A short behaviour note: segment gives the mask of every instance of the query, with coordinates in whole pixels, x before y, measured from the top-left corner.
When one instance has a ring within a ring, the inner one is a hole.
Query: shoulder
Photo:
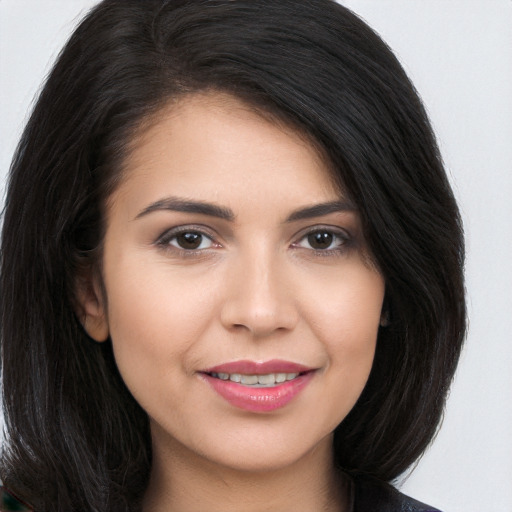
[[[353,481],[353,497],[354,499],[353,512],[440,512],[438,509],[415,500],[401,493],[389,484],[380,481],[371,477],[357,475],[352,477]]]

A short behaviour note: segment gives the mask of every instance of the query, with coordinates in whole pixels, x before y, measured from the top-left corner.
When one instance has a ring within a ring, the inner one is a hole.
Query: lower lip
[[[214,390],[230,404],[238,408],[252,412],[270,412],[285,406],[302,391],[311,380],[314,373],[312,370],[289,381],[270,387],[255,387],[247,386],[227,380],[222,380],[211,376],[207,374],[202,374],[202,376]]]

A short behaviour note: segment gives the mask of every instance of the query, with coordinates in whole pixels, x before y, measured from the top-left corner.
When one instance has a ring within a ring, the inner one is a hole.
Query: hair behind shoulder
[[[101,264],[104,208],[121,175],[123,162],[140,125],[171,99],[202,90],[223,90],[312,136],[332,162],[336,180],[359,208],[373,260],[386,279],[386,304],[390,325],[380,329],[374,366],[362,397],[334,434],[336,463],[346,471],[367,473],[388,481],[397,477],[421,455],[437,430],[448,389],[458,360],[465,331],[465,309],[462,271],[464,254],[461,221],[425,111],[415,91],[395,57],[377,35],[350,11],[331,0],[104,0],[87,15],[61,53],[41,93],[19,145],[11,167],[2,236],[1,303],[2,378],[7,441],[0,466],[0,480],[40,511],[138,511],[151,466],[151,445],[147,416],[125,387],[116,367],[110,343],[98,344],[86,336],[75,311],[75,283],[81,272]]]

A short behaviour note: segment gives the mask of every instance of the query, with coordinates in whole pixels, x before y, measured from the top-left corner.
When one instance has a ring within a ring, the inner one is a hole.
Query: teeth
[[[245,385],[257,387],[262,387],[271,386],[295,379],[300,373],[276,373],[257,375],[218,373],[212,372],[212,376],[222,380],[228,380]]]
[[[260,375],[257,377],[258,383],[259,384],[265,385],[274,384],[275,382],[275,374],[268,374],[266,375]]]
[[[241,378],[241,383],[247,385],[253,385],[258,383],[258,376],[256,375],[242,375]]]

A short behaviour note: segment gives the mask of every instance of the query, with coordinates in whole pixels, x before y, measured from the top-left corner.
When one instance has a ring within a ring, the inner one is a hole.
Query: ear
[[[383,302],[381,313],[380,322],[380,326],[383,327],[388,327],[391,323],[390,306],[390,302],[389,297],[386,292]]]
[[[380,322],[380,326],[382,327],[386,327],[390,325],[389,315],[388,310],[383,310],[381,314]]]
[[[76,305],[76,311],[79,319],[84,329],[91,338],[98,342],[103,342],[107,340],[109,335],[109,328],[105,300],[100,276],[96,272],[90,271],[88,275],[77,278],[75,287]]]

